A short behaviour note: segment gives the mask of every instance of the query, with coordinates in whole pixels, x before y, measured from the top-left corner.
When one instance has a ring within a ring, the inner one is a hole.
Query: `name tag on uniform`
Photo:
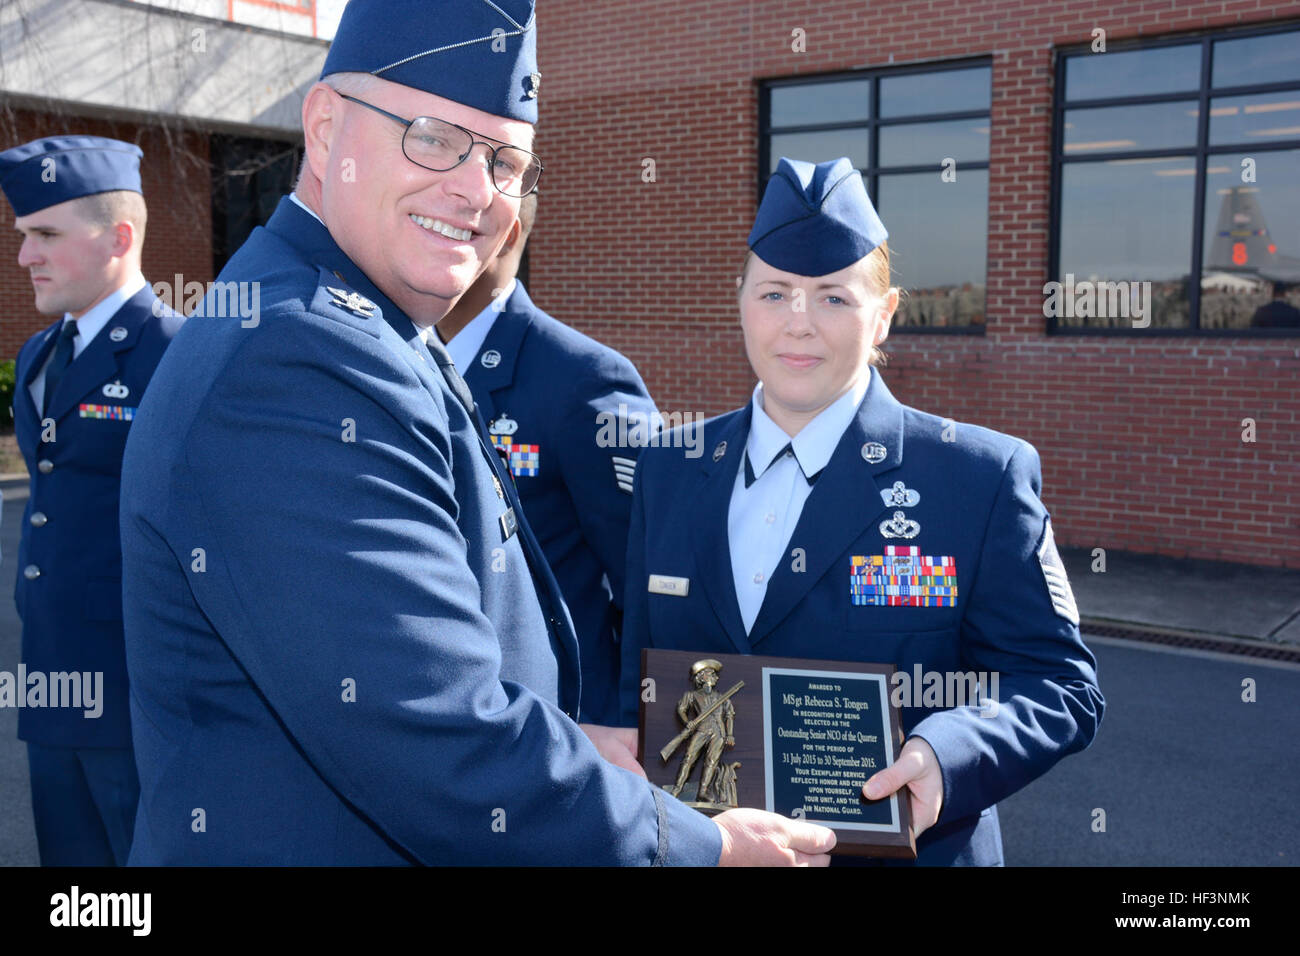
[[[689,587],[689,578],[654,574],[649,575],[648,589],[649,593],[661,594],[684,597],[688,595]]]
[[[503,541],[507,540],[517,532],[518,525],[516,516],[512,506],[499,516],[499,520],[503,536]]]

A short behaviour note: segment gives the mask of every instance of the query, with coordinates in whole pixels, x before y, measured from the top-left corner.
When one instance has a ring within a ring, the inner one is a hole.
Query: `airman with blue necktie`
[[[494,444],[507,460],[529,523],[536,534],[570,610],[579,644],[583,689],[580,719],[596,724],[613,725],[618,713],[619,633],[633,472],[640,446],[606,440],[609,435],[634,433],[637,425],[649,430],[658,415],[641,377],[627,357],[559,321],[535,305],[516,273],[536,215],[538,198],[535,193],[521,200],[519,225],[473,287],[438,325],[439,333],[473,393]]]
[[[139,169],[142,151],[132,144],[100,137],[58,135],[0,152],[0,185],[15,211],[15,226],[23,237],[18,263],[30,272],[38,311],[63,317],[25,343],[16,361],[13,411],[17,441],[31,476],[31,490],[23,518],[15,599],[23,623],[22,660],[29,686],[16,688],[28,705],[19,711],[19,738],[27,741],[38,848],[43,865],[121,865],[128,859],[138,792],[132,745],[122,618],[122,557],[118,522],[122,458],[135,413],[165,349],[184,321],[156,298],[139,269],[147,217]],[[78,676],[81,706],[32,705],[32,680],[45,680],[52,695],[59,674]],[[86,708],[87,694],[98,701]]]

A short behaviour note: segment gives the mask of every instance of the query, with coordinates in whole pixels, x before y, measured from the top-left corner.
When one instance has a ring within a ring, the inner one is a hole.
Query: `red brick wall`
[[[211,193],[207,138],[203,134],[167,132],[159,128],[52,113],[17,110],[7,112],[0,122],[0,150],[45,136],[66,134],[99,135],[134,143],[143,149],[142,180],[149,213],[143,257],[143,271],[148,281],[174,283],[175,274],[206,283],[212,279]],[[36,312],[27,272],[16,265],[21,236],[12,229],[13,211],[6,201],[0,201],[0,316],[0,360],[15,358],[20,347],[31,335],[56,319]]]
[[[1043,458],[1044,495],[1063,543],[1300,568],[1300,339],[1047,337],[1042,309],[1048,261],[1053,47],[1088,43],[1094,26],[1107,29],[1107,41],[1300,18],[1300,3],[1151,1],[1092,4],[1011,0],[973,5],[955,0],[882,4],[853,0],[706,0],[661,2],[545,0],[539,12],[542,97],[539,147],[547,166],[530,258],[532,294],[544,308],[626,353],[638,366],[662,409],[716,413],[746,402],[752,381],[737,325],[733,281],[756,206],[758,88],[760,79],[982,55],[993,61],[987,331],[983,337],[895,335],[885,345],[892,358],[885,377],[899,399],[925,410],[1018,435],[1035,444]],[[791,52],[791,29],[806,30],[807,53]],[[1257,443],[1242,443],[1242,418],[1257,422]],[[644,157],[656,159],[657,183],[641,182]]]

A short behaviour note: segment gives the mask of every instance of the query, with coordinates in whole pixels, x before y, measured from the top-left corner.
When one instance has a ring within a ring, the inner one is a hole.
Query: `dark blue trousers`
[[[139,783],[132,749],[108,748],[79,749],[51,747],[28,742],[28,749],[33,809],[41,866],[123,866],[130,849],[139,794]]]

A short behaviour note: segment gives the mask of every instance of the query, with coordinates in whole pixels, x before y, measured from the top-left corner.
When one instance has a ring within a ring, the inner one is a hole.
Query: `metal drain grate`
[[[1080,626],[1085,635],[1092,634],[1147,643],[1152,643],[1242,656],[1294,663],[1300,663],[1300,648],[1283,645],[1209,637],[1093,622],[1084,619]]]

